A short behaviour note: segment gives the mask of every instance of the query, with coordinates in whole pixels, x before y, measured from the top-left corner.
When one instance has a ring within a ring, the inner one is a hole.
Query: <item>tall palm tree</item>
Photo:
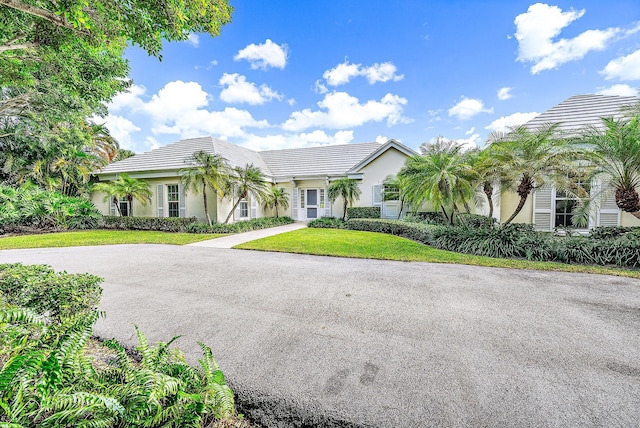
[[[205,151],[199,151],[192,154],[186,162],[191,165],[178,171],[181,177],[181,181],[187,189],[191,190],[196,194],[202,192],[205,215],[210,226],[212,223],[209,213],[207,203],[207,188],[214,190],[220,197],[224,197],[224,190],[227,186],[229,178],[229,166],[226,159],[219,155],[209,153]]]
[[[361,193],[361,191],[356,180],[344,177],[334,181],[330,184],[327,190],[329,200],[334,203],[338,197],[341,197],[343,201],[343,213],[342,220],[345,220],[346,216],[347,207],[352,206],[354,201],[358,200]]]
[[[585,154],[587,158],[595,167],[593,175],[606,177],[611,185],[615,190],[615,198],[616,204],[622,211],[627,212],[640,219],[640,198],[638,192],[640,185],[640,115],[636,115],[628,119],[602,118],[603,128],[589,127],[583,135],[582,143],[586,143]]]
[[[415,206],[420,206],[425,201],[431,202],[436,209],[440,209],[449,223],[454,224],[455,214],[459,212],[458,204],[465,204],[474,194],[474,188],[470,178],[471,174],[471,168],[462,152],[462,146],[454,141],[448,141],[440,140],[434,144],[421,147],[423,155],[416,155],[408,159],[398,175],[406,184],[406,199]],[[451,214],[446,213],[450,206]]]
[[[500,180],[501,172],[501,165],[493,162],[490,151],[476,149],[465,153],[468,162],[471,167],[471,175],[470,179],[477,191],[476,196],[484,195],[487,201],[489,210],[488,217],[493,217],[494,207],[494,193],[495,191],[494,184]]]
[[[263,197],[263,202],[264,206],[270,209],[275,208],[276,217],[280,217],[279,216],[278,208],[281,207],[287,209],[289,205],[289,196],[284,188],[280,187],[272,186],[266,193]]]
[[[127,174],[123,173],[118,176],[117,179],[111,182],[97,183],[93,186],[95,191],[105,192],[107,195],[104,200],[111,199],[118,208],[120,198],[127,199],[127,216],[133,216],[133,203],[134,199],[145,205],[151,201],[152,193],[148,183],[144,180],[132,178]],[[122,214],[119,209],[117,210]]]
[[[268,183],[260,169],[252,164],[248,164],[243,167],[236,167],[232,168],[227,187],[231,189],[231,194],[235,196],[236,200],[225,221],[225,225],[229,221],[235,210],[243,199],[245,199],[250,195],[255,198],[262,199],[267,190]]]
[[[546,124],[536,130],[521,126],[513,129],[507,133],[493,133],[489,138],[488,154],[492,160],[493,165],[501,170],[501,185],[516,191],[520,198],[518,205],[512,214],[503,224],[507,225],[519,214],[532,191],[541,186],[550,184],[560,186],[567,181],[567,177],[575,174],[575,162],[578,150],[571,144],[572,140],[560,132],[559,128],[560,124]]]

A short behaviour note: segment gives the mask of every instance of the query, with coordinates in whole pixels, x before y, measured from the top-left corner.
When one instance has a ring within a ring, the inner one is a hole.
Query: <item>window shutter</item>
[[[158,185],[157,186],[157,216],[160,217],[164,217],[164,185],[160,184]]]
[[[600,208],[597,215],[598,220],[597,223],[598,226],[618,226],[620,223],[620,210],[615,201],[615,190],[608,180],[601,185],[603,186],[602,197],[603,197]]]
[[[179,208],[179,217],[184,218],[186,217],[186,194],[184,186],[182,184],[178,184],[178,188]]]
[[[325,205],[325,211],[324,216],[329,217],[333,216],[332,215],[332,207],[330,199],[328,197],[328,190],[326,187],[324,191]]]
[[[382,185],[378,184],[372,186],[372,190],[373,194],[372,199],[372,205],[375,206],[382,206]]]
[[[535,230],[548,231],[552,230],[552,208],[553,198],[555,191],[551,186],[546,185],[539,188],[535,189],[533,196],[533,203],[534,207],[533,214],[533,222]]]
[[[292,190],[292,216],[294,220],[298,220],[298,204],[299,206],[298,199],[299,189],[295,186]]]
[[[256,197],[252,195],[250,198],[251,209],[250,218],[257,218],[257,199]]]

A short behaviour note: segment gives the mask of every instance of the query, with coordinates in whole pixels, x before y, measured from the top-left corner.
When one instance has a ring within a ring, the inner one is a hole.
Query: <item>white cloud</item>
[[[386,143],[386,142],[390,139],[385,136],[379,135],[378,135],[375,140],[375,142],[382,144]]]
[[[248,134],[243,137],[239,145],[255,150],[270,150],[290,148],[297,148],[324,145],[346,144],[353,141],[353,131],[349,130],[341,130],[332,135],[328,134],[324,131],[320,130],[315,130],[309,133],[271,135],[263,136],[259,136]]]
[[[502,101],[505,100],[512,98],[512,94],[509,92],[513,89],[510,87],[502,87],[504,88],[500,88],[497,92],[497,98]]]
[[[472,135],[475,131],[475,129],[477,128],[474,127],[470,128],[467,132],[466,130],[465,135]]]
[[[617,58],[609,62],[605,68],[600,73],[604,74],[607,80],[615,79],[624,80],[640,80],[640,49],[628,55]]]
[[[529,62],[534,63],[530,70],[533,75],[542,71],[556,68],[564,63],[581,59],[591,51],[605,49],[610,41],[619,34],[628,35],[637,29],[627,31],[614,27],[603,30],[587,30],[570,39],[565,38],[554,41],[564,28],[580,18],[585,14],[585,10],[571,10],[564,12],[557,6],[552,6],[542,3],[530,5],[526,13],[519,14],[515,19],[516,31],[515,36],[519,44],[517,60],[521,62]]]
[[[293,98],[291,98],[287,100],[287,102],[289,105],[290,106],[294,106],[296,104],[296,100]]]
[[[517,112],[508,116],[504,116],[499,118],[495,120],[485,127],[485,129],[495,132],[506,132],[510,129],[524,124],[540,114],[536,112],[531,112],[525,113],[521,112]]]
[[[480,146],[481,142],[482,142],[479,133],[473,133],[467,138],[454,140],[462,146],[463,151],[474,149]],[[469,135],[469,133],[465,133],[465,135]]]
[[[405,76],[396,74],[397,68],[392,62],[376,63],[371,66],[363,66],[360,64],[352,64],[346,61],[333,68],[324,72],[323,77],[329,86],[339,86],[347,83],[353,78],[359,76],[365,77],[370,84],[374,84],[378,82],[386,82],[390,80],[397,81],[402,80]]]
[[[232,74],[224,73],[218,83],[226,87],[220,92],[220,99],[228,103],[246,103],[252,105],[260,105],[265,103],[274,99],[282,100],[283,96],[270,88],[264,84],[259,87],[255,84],[246,80],[246,77],[237,73]]]
[[[462,97],[462,100],[448,110],[448,115],[453,116],[461,120],[466,120],[470,119],[478,114],[483,113],[493,113],[493,108],[488,109],[484,107],[483,102],[478,99],[473,99]]]
[[[143,110],[149,114],[155,119],[162,122],[184,115],[184,112],[207,106],[209,96],[202,88],[199,83],[193,82],[184,82],[179,80],[167,83],[158,93],[152,96],[150,101],[144,105]]]
[[[385,95],[380,101],[370,100],[363,104],[359,103],[359,99],[344,92],[334,92],[326,95],[318,104],[321,110],[313,111],[309,109],[293,112],[290,118],[281,126],[286,131],[299,131],[316,127],[338,129],[360,126],[368,122],[379,122],[386,119],[389,126],[399,123],[408,123],[412,121],[402,116],[403,107],[408,101],[404,98],[390,94]]]
[[[319,94],[325,94],[329,92],[328,88],[319,80],[317,80],[314,84],[314,91]]]
[[[616,84],[609,87],[604,88],[600,88],[595,94],[606,95],[631,96],[637,96],[639,91],[638,92],[638,88],[634,88],[626,84]]]
[[[109,104],[108,108],[110,112],[117,112],[126,109],[136,110],[142,106],[143,102],[140,97],[144,95],[146,91],[145,87],[141,85],[132,85],[126,92],[122,92],[116,95]]]
[[[94,122],[99,123],[104,122],[106,127],[109,129],[111,136],[117,140],[121,148],[131,150],[135,149],[135,144],[132,140],[131,135],[134,132],[140,131],[141,129],[128,119],[121,116],[111,114],[102,120],[94,120]]]
[[[190,33],[187,40],[185,41],[195,47],[198,47],[199,45],[199,37],[198,35],[194,33]]]
[[[288,48],[286,44],[279,45],[267,39],[264,44],[251,44],[240,50],[234,58],[234,60],[238,61],[243,59],[249,61],[252,69],[260,69],[265,70],[269,68],[278,68],[282,69],[286,66],[287,58],[287,52]]]

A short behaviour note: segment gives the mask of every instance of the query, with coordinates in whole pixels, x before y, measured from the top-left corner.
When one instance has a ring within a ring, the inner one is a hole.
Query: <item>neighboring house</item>
[[[638,104],[640,98],[634,97],[595,95],[578,95],[569,98],[528,122],[523,126],[534,129],[548,123],[560,123],[562,131],[576,134],[585,127],[590,126],[602,128],[601,118],[606,117],[622,118],[625,114],[625,109]],[[546,231],[551,231],[558,227],[570,226],[574,201],[552,187],[546,186],[534,191],[527,201],[521,212],[514,218],[513,223],[532,223],[537,230]],[[612,193],[601,202],[599,208],[590,220],[588,229],[599,226],[640,226],[640,221],[629,213],[621,212],[616,203]],[[514,192],[504,192],[501,198],[499,211],[500,215],[499,220],[508,218],[518,204],[519,198]],[[599,189],[608,183],[591,183],[592,189]]]
[[[346,144],[294,149],[274,150],[257,152],[210,136],[184,140],[110,164],[96,174],[100,181],[114,180],[120,173],[128,173],[131,177],[147,180],[153,193],[152,203],[143,206],[135,200],[133,212],[138,216],[177,217],[196,217],[200,220],[205,220],[202,196],[186,193],[180,183],[179,169],[189,167],[185,162],[193,153],[201,150],[224,157],[231,166],[244,166],[248,163],[260,168],[269,182],[276,186],[285,188],[291,197],[288,210],[279,209],[279,215],[291,216],[295,220],[308,220],[325,216],[342,216],[342,204],[340,199],[332,205],[327,196],[327,188],[331,181],[344,177],[357,179],[362,193],[355,206],[381,206],[382,217],[397,218],[400,205],[397,201],[381,201],[382,182],[387,176],[396,174],[404,164],[406,158],[416,153],[393,139],[384,144],[376,143]],[[231,218],[235,221],[274,215],[274,213],[264,209],[259,201],[252,196],[241,202]],[[211,191],[208,195],[208,208],[213,221],[224,221],[235,201],[229,198],[219,198]],[[104,201],[104,193],[91,196],[93,201],[104,214],[116,215],[117,210],[111,201]]]

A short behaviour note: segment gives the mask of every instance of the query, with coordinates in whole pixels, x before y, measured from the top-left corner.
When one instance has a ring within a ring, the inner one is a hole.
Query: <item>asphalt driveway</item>
[[[167,340],[177,334],[185,335],[178,343],[193,362],[199,355],[196,340],[208,343],[239,398],[243,411],[267,426],[370,426],[393,427],[443,426],[471,427],[490,426],[534,427],[545,426],[638,426],[640,411],[640,280],[594,275],[524,271],[465,266],[348,259],[208,248],[152,245],[113,246],[0,251],[0,262],[46,263],[71,272],[90,272],[105,278],[101,308],[109,315],[96,326],[95,333],[106,338],[115,337],[129,345],[135,345],[134,322],[153,340]]]

